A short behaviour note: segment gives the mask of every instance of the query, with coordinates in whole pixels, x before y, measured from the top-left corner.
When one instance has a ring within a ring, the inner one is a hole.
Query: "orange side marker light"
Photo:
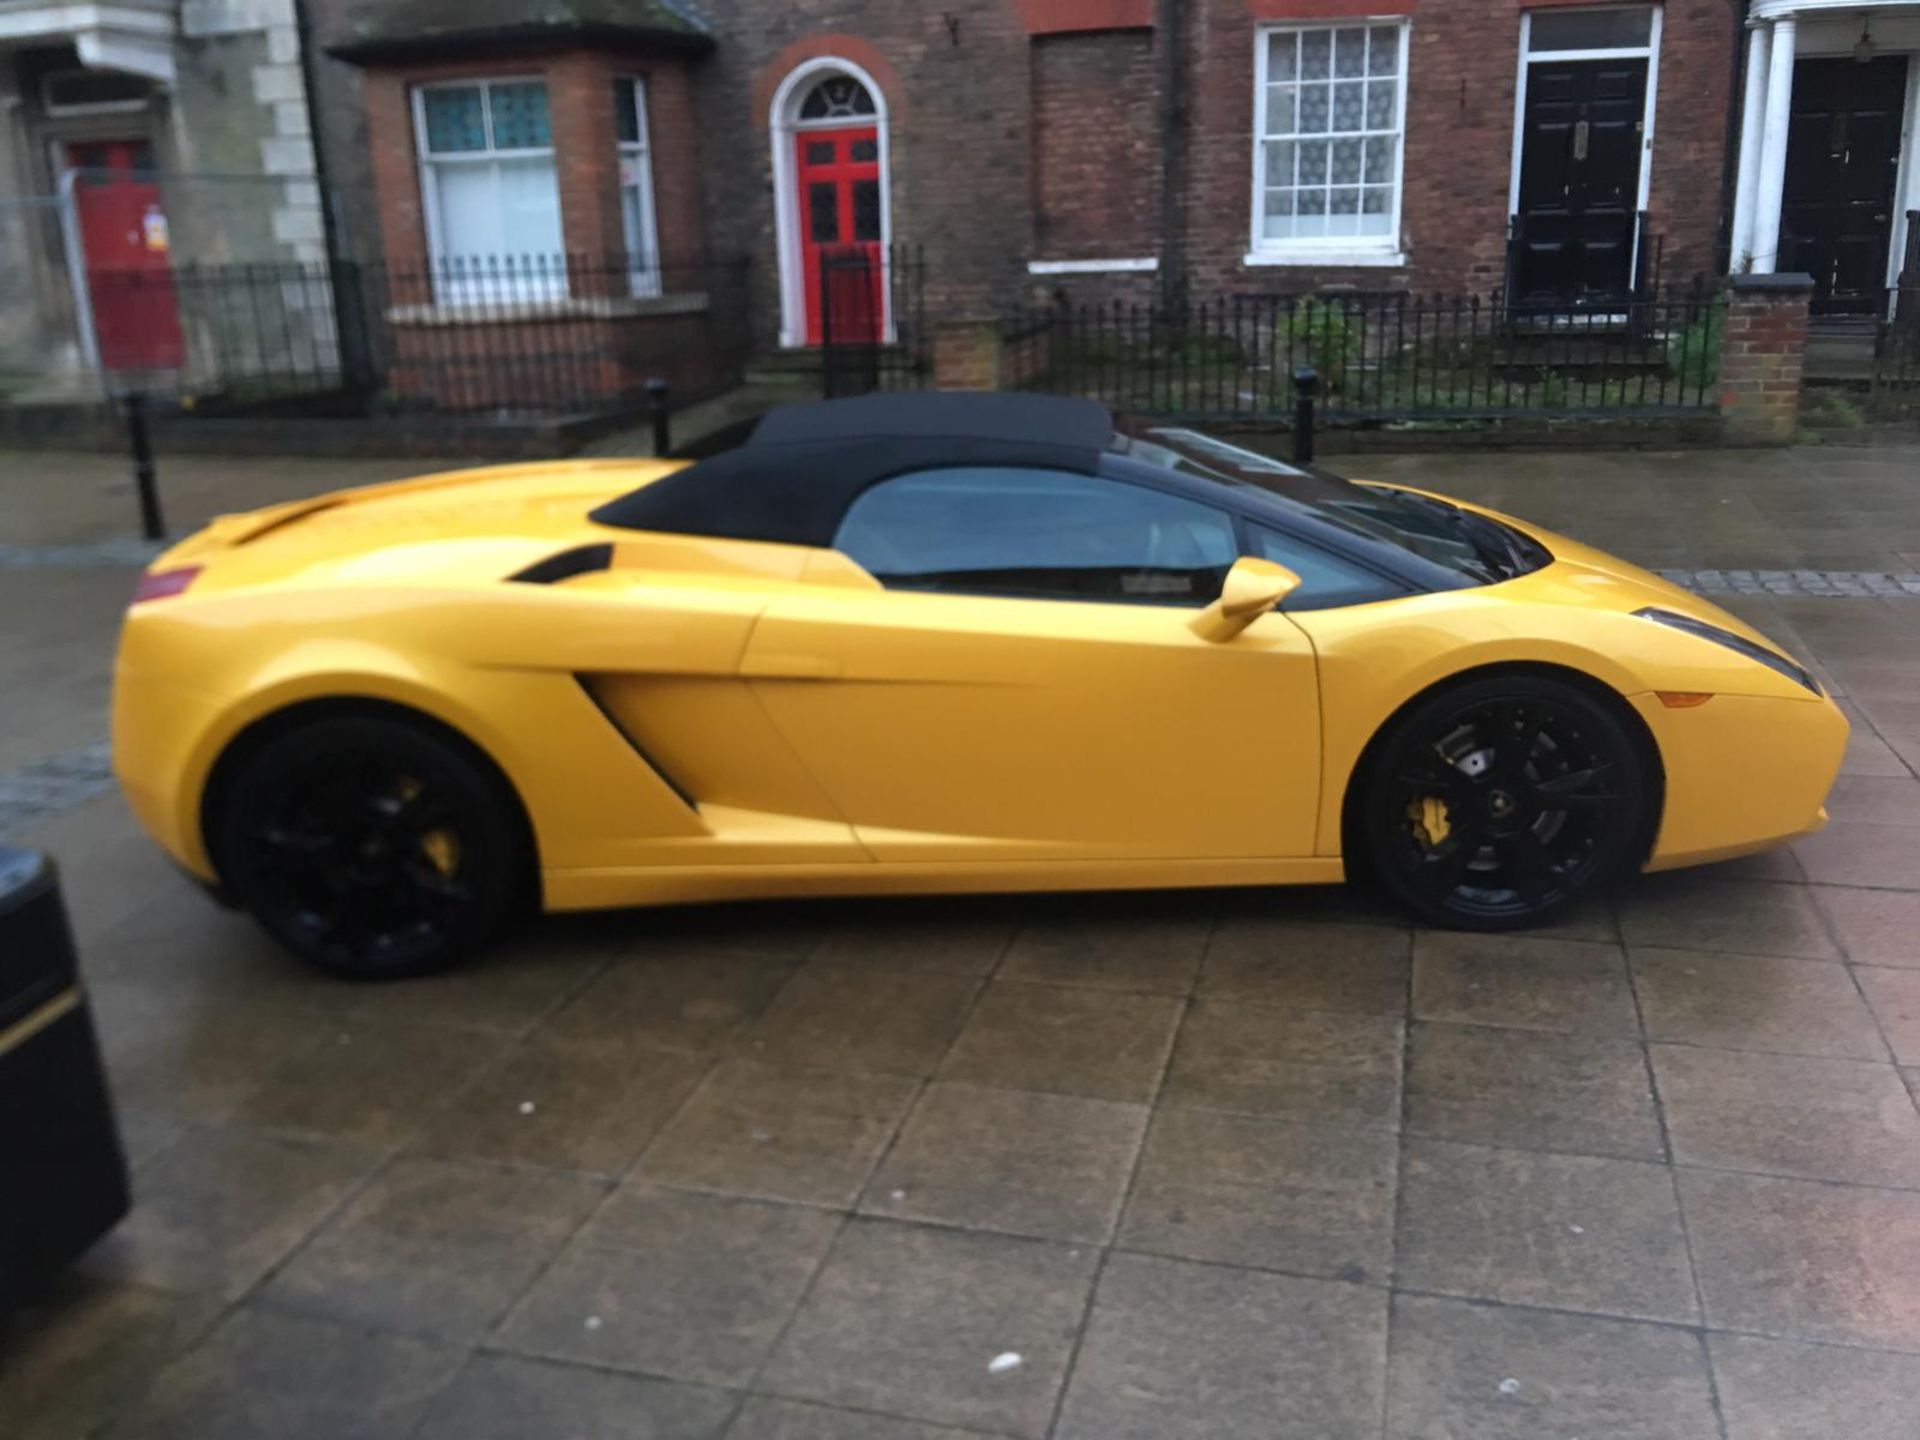
[[[1711,693],[1668,691],[1656,691],[1656,696],[1665,707],[1675,709],[1695,708],[1705,704],[1713,697]]]

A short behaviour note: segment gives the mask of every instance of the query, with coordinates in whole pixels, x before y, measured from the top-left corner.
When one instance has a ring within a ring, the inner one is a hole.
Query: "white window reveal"
[[[1334,26],[1292,26],[1263,29],[1256,50],[1256,114],[1252,243],[1247,263],[1402,264],[1399,248],[1409,26],[1402,22]]]
[[[645,82],[637,78],[621,78],[614,81],[620,203],[632,294],[647,297],[661,293],[662,283],[653,190]]]
[[[517,303],[565,297],[567,289],[559,200],[546,87],[540,80],[513,79],[437,84],[415,89],[414,100],[429,251],[437,301]]]

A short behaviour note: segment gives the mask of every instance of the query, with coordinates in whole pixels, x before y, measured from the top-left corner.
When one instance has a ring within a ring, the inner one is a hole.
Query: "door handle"
[[[1586,161],[1589,153],[1590,125],[1586,119],[1581,119],[1575,125],[1573,135],[1573,158],[1577,161]]]

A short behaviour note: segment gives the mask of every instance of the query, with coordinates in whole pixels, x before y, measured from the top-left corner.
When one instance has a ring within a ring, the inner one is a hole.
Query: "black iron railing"
[[[458,258],[411,267],[372,262],[179,265],[170,270],[97,273],[89,277],[103,366],[116,389],[133,386],[208,413],[439,411],[565,413],[646,406],[649,380],[668,380],[676,400],[690,400],[737,381],[752,345],[745,262],[661,266],[637,256],[572,254]]]
[[[1909,210],[1905,215],[1905,236],[1901,267],[1876,330],[1868,409],[1874,420],[1902,421],[1920,418],[1920,210]]]
[[[1722,313],[1717,295],[1699,281],[1681,294],[1625,301],[1622,312],[1599,317],[1583,310],[1508,306],[1500,296],[1418,297],[1407,295],[1236,296],[1183,305],[1048,306],[1019,314],[1007,328],[1007,364],[1017,385],[1089,396],[1128,411],[1193,419],[1285,419],[1294,403],[1292,375],[1310,365],[1320,377],[1320,411],[1328,420],[1375,421],[1522,416],[1654,415],[1705,410],[1714,406]]]
[[[817,257],[816,291],[820,321],[822,393],[827,398],[864,394],[874,390],[918,389],[930,380],[930,354],[926,330],[924,294],[926,274],[924,254],[919,246],[848,245],[822,248]]]

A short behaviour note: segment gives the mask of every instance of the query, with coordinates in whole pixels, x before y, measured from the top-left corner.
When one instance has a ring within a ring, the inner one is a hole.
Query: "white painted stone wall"
[[[315,160],[292,0],[182,0],[180,15],[181,32],[190,39],[264,33],[267,59],[253,68],[251,79],[252,100],[265,110],[268,122],[259,145],[262,169],[283,179],[281,200],[272,213],[272,232],[295,260],[316,262],[325,260]]]

